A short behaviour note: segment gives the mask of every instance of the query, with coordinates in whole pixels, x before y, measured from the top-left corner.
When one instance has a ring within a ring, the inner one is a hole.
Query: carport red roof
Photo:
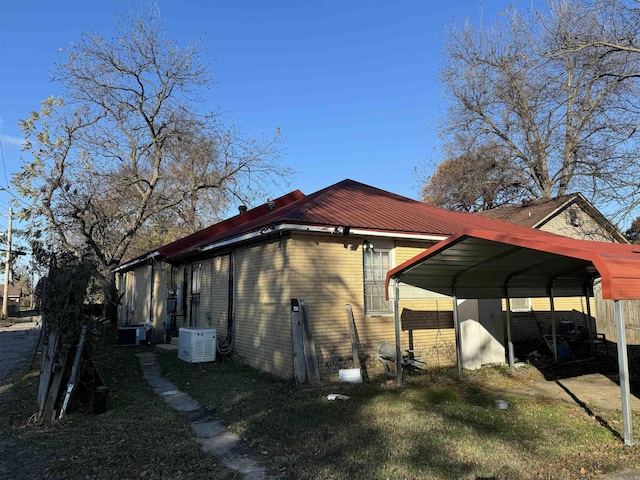
[[[445,237],[456,233],[466,228],[506,231],[526,231],[530,229],[500,221],[486,218],[473,214],[446,211],[418,201],[347,179],[307,196],[297,190],[274,200],[276,206],[271,210],[265,204],[207,228],[158,249],[159,254],[168,257],[184,255],[197,250],[201,247],[281,224],[293,224],[330,227],[347,226],[353,229],[365,229],[380,232],[431,235]]]
[[[618,300],[640,299],[640,246],[578,240],[554,235],[531,229],[524,232],[467,229],[462,231],[388,272],[387,283],[394,277],[405,283],[449,295],[456,295],[460,298],[504,298],[507,290],[511,297],[549,297],[551,286],[555,296],[571,296],[584,294],[587,283],[597,276],[601,277],[603,298]]]

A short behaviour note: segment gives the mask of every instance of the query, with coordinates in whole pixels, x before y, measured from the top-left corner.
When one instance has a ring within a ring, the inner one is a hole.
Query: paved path
[[[250,448],[237,436],[228,432],[221,422],[211,419],[210,413],[200,405],[186,393],[178,390],[174,384],[161,376],[155,354],[150,352],[137,354],[141,365],[144,378],[152,387],[155,393],[162,397],[170,406],[179,412],[189,420],[194,432],[198,437],[204,452],[220,456],[225,466],[244,474],[246,480],[284,480],[284,475],[279,473],[272,473],[260,464],[254,451]]]
[[[39,317],[32,317],[32,321],[28,322],[23,322],[4,327],[0,327],[0,382],[2,382],[15,370],[32,358],[34,351],[40,332]]]

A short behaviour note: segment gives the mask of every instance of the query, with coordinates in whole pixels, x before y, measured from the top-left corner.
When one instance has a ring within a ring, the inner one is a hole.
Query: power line
[[[0,139],[0,157],[2,161],[3,168],[5,180],[5,182],[7,185],[9,184],[8,179],[7,173],[5,160],[3,151],[3,147],[1,137]]]
[[[6,192],[15,199],[22,203],[24,205],[28,207],[32,207],[32,204],[28,203],[18,196],[11,191],[10,187],[0,187],[0,191],[4,191]]]

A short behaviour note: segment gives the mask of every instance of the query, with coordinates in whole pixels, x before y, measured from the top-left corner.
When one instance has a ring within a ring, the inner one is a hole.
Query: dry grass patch
[[[203,453],[187,421],[156,396],[144,380],[135,353],[142,349],[104,345],[98,352],[101,373],[110,391],[105,415],[91,414],[91,405],[73,404],[67,416],[50,426],[30,421],[31,415],[37,411],[36,398],[38,379],[37,372],[18,372],[10,381],[4,395],[5,401],[0,407],[0,435],[13,440],[13,444],[29,449],[34,462],[41,455],[54,459],[47,469],[48,478],[63,479],[185,479],[233,479],[241,476],[223,466],[218,458]]]
[[[266,461],[287,471],[294,479],[345,479],[350,478],[383,479],[471,479],[486,478],[509,479],[577,479],[592,478],[602,473],[640,466],[640,456],[632,449],[625,448],[616,436],[578,406],[541,397],[506,392],[526,389],[542,379],[539,372],[531,367],[512,372],[505,368],[491,368],[469,373],[459,380],[456,369],[436,369],[419,376],[408,377],[404,389],[397,389],[381,379],[360,385],[335,384],[313,389],[303,389],[291,382],[279,380],[231,362],[218,362],[207,364],[187,364],[168,354],[159,358],[165,374],[261,451]],[[352,398],[344,402],[326,400],[327,393],[344,393]],[[501,397],[509,402],[508,410],[496,410],[494,400]]]

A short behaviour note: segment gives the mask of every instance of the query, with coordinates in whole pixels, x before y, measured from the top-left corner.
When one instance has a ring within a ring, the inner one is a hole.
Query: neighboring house
[[[474,214],[445,211],[414,200],[350,180],[345,180],[308,196],[297,190],[250,210],[239,206],[239,214],[122,265],[116,269],[120,294],[119,325],[135,325],[145,322],[152,327],[157,337],[162,337],[165,329],[175,331],[184,326],[216,327],[220,345],[225,348],[232,346],[234,357],[258,369],[286,378],[294,376],[292,299],[304,299],[308,305],[309,327],[314,341],[321,379],[335,378],[339,369],[353,367],[350,327],[345,310],[347,303],[353,308],[360,357],[368,368],[381,370],[382,366],[376,359],[376,349],[381,341],[395,342],[393,302],[386,299],[385,288],[386,272],[463,229],[530,232],[530,228],[516,225]],[[400,292],[401,348],[419,350],[428,365],[450,365],[456,361],[451,298],[406,286]],[[500,300],[466,301],[460,309],[464,367],[475,368],[485,363],[504,363],[504,321]]]
[[[576,193],[548,199],[540,199],[525,201],[518,205],[502,207],[478,213],[478,215],[577,239],[621,243],[628,243],[626,239],[611,222],[580,193]],[[550,306],[548,299],[514,299],[512,306],[514,311],[512,327],[514,341],[523,341],[540,337],[538,322],[546,329],[551,329]],[[594,296],[590,306],[594,328],[597,317],[597,331],[605,334],[607,338],[616,341],[612,302],[603,300],[598,291],[598,283],[596,283]],[[573,325],[584,324],[587,311],[586,298],[564,298],[555,304],[557,322],[567,322],[569,328]],[[634,301],[626,301],[625,306],[639,305]],[[627,315],[629,322],[633,325],[634,317]]]
[[[580,193],[576,193],[548,199],[540,199],[524,201],[520,204],[512,206],[507,206],[481,212],[478,215],[544,231],[576,239],[623,243],[628,243],[625,238],[611,222]]]
[[[7,311],[9,315],[11,315],[19,313],[20,307],[20,301],[22,297],[22,284],[17,283],[15,284],[9,284],[8,296]],[[2,307],[4,299],[2,286],[0,289],[0,308]]]

